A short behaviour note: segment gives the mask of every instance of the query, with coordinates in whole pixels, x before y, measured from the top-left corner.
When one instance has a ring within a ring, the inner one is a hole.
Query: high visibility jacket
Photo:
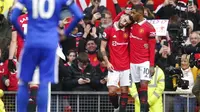
[[[10,7],[12,7],[14,0],[4,0],[2,1],[0,0],[0,14],[4,14],[6,17]]]
[[[149,111],[152,112],[163,112],[163,105],[162,98],[162,94],[164,90],[165,86],[164,72],[158,67],[155,67],[155,72],[148,86],[148,102],[150,106]],[[138,94],[135,84],[133,83],[130,89],[130,92],[131,96],[135,98],[135,112],[140,112],[140,103]]]
[[[0,112],[5,112],[5,109],[3,101],[0,99]]]

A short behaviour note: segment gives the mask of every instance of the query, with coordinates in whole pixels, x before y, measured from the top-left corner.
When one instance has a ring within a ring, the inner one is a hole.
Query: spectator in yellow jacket
[[[9,11],[9,8],[12,7],[14,0],[0,0],[0,14],[4,14],[4,15],[6,18]]]
[[[164,73],[157,65],[155,68],[155,72],[148,86],[148,97],[149,111],[152,112],[163,112],[163,105],[162,96],[165,86],[164,77],[165,79]],[[138,94],[135,84],[133,83],[131,88],[130,89],[130,93],[133,98],[134,96],[135,102],[135,112],[140,112],[140,103]]]
[[[5,109],[4,104],[1,98],[2,98],[4,94],[3,90],[0,89],[0,112],[6,112]]]

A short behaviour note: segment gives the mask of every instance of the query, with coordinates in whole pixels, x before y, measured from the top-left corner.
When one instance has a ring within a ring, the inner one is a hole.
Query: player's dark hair
[[[83,52],[80,52],[78,55],[77,60],[83,63],[88,63],[89,62],[89,58],[87,53]]]
[[[130,28],[135,21],[134,20],[132,16],[128,14],[126,14],[129,18],[131,22],[127,27],[126,25],[126,28]]]
[[[137,5],[133,7],[134,10],[139,13],[143,15],[144,15],[144,6],[140,5]]]
[[[134,20],[132,16],[130,15],[128,15],[131,22],[134,23]]]

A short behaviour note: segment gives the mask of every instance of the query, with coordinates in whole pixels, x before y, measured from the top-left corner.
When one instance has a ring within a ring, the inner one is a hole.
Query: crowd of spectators
[[[84,10],[84,18],[70,34],[70,36],[66,38],[62,38],[60,43],[62,47],[64,53],[66,57],[66,60],[60,59],[59,64],[59,84],[52,85],[52,91],[107,91],[106,83],[107,81],[107,70],[106,65],[101,54],[99,50],[100,45],[102,36],[105,28],[111,26],[114,18],[109,10],[105,7],[100,5],[101,0],[91,0],[92,5]],[[200,10],[198,10],[198,6],[197,1],[194,0],[193,4],[189,5],[181,0],[166,0],[155,9],[153,7],[154,3],[153,0],[148,0],[144,1],[138,0],[129,0],[126,7],[120,7],[117,0],[113,0],[117,14],[124,10],[128,10],[133,7],[144,6],[145,8],[144,13],[145,17],[149,20],[156,19],[170,19],[169,24],[174,22],[179,24],[183,18],[187,23],[188,33],[188,37],[182,40],[182,49],[181,56],[178,54],[174,45],[175,42],[173,38],[170,34],[164,37],[156,37],[157,42],[156,47],[156,65],[160,67],[164,71],[165,75],[165,91],[187,91],[191,92],[198,74],[199,65],[193,62],[199,59],[195,58],[191,63],[191,58],[195,52],[197,54],[199,53],[195,51],[191,51],[192,48],[198,48],[200,40]],[[9,13],[6,15],[0,14],[0,80],[0,89],[7,91],[17,91],[17,72],[14,73],[9,71],[7,68],[7,63],[9,51],[9,46],[12,34],[12,26],[7,18],[9,17]],[[186,107],[186,101],[187,97],[183,95],[166,95],[166,102],[169,102],[166,108],[166,112],[171,112],[170,108],[179,112],[179,109],[182,109],[181,105],[182,106]],[[170,69],[177,66],[178,63],[183,75],[182,79],[189,81],[189,85],[188,89],[184,89],[175,86],[173,82],[173,78],[170,72]],[[72,18],[66,17],[61,21],[60,28],[67,28],[68,22],[69,24]],[[196,105],[196,100],[194,95],[190,95],[190,105],[191,109],[194,109]],[[176,100],[173,105],[174,97]],[[179,103],[182,102],[183,104]]]

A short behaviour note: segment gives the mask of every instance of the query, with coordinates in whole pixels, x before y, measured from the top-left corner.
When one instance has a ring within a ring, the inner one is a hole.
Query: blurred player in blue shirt
[[[37,65],[40,70],[40,83],[37,98],[38,112],[45,112],[50,111],[50,107],[48,105],[50,98],[48,87],[50,82],[53,83],[57,83],[58,81],[57,71],[58,65],[58,60],[56,57],[56,51],[58,44],[59,40],[58,29],[58,23],[62,6],[67,5],[70,10],[74,16],[74,18],[69,27],[65,31],[66,36],[76,27],[77,23],[81,20],[83,16],[82,12],[78,6],[74,2],[74,0],[18,0],[15,4],[10,19],[12,23],[16,29],[19,33],[25,40],[24,48],[21,54],[19,70],[18,74],[20,79],[19,88],[17,95],[17,112],[27,112],[27,106],[29,97],[28,88],[28,82],[32,81],[32,76]],[[20,26],[17,20],[18,16],[21,14],[21,10],[26,7],[28,14],[28,25],[27,34],[25,35]]]

